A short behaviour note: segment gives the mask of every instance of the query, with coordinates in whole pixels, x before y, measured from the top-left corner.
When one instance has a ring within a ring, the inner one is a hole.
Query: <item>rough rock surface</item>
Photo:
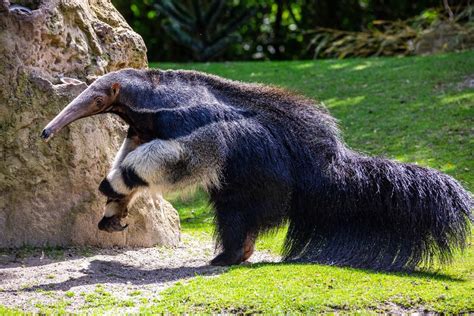
[[[87,245],[106,246],[115,245],[128,246],[175,245],[179,239],[179,220],[176,212],[170,204],[146,193],[142,195],[131,209],[127,222],[130,227],[123,232],[111,234],[97,230],[97,223],[101,219],[105,200],[97,191],[98,184],[105,175],[124,136],[125,126],[111,116],[93,117],[74,123],[59,134],[48,144],[41,141],[39,135],[43,127],[70,101],[86,87],[86,83],[107,72],[126,67],[147,67],[146,49],[140,36],[133,31],[108,0],[32,0],[16,1],[14,5],[5,0],[0,0],[0,109],[0,134],[2,141],[0,145],[0,247],[74,245]]]

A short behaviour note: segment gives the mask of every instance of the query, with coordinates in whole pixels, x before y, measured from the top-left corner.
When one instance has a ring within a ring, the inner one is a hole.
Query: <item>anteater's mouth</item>
[[[54,133],[49,129],[45,128],[41,133],[40,137],[45,141],[48,142],[54,135]]]

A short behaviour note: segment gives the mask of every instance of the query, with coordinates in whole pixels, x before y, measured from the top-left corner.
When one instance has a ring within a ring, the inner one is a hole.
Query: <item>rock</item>
[[[44,143],[39,136],[42,129],[52,118],[86,87],[86,83],[107,72],[126,67],[147,68],[146,49],[141,37],[132,30],[108,0],[24,0],[11,4],[5,0],[0,0],[0,124],[0,134],[2,141],[0,145],[0,247],[88,245],[105,246],[130,246],[175,245],[179,240],[179,220],[176,212],[169,203],[147,193],[142,194],[129,212],[129,218],[125,220],[130,226],[124,232],[111,234],[99,231],[96,225],[102,217],[105,200],[98,192],[97,186],[106,174],[125,135],[125,126],[117,119],[109,115],[88,118],[75,123],[66,128],[49,143]]]

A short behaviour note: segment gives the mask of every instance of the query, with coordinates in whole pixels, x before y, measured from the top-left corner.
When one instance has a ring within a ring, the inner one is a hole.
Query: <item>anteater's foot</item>
[[[247,261],[251,256],[254,252],[255,248],[255,237],[251,235],[248,235],[244,243],[242,261]]]
[[[210,263],[211,265],[216,266],[224,266],[237,265],[243,262],[243,250],[241,249],[240,251],[236,251],[232,252],[225,251],[215,257]]]
[[[99,231],[100,230],[106,231],[110,233],[123,231],[124,229],[128,227],[128,224],[123,226],[122,225],[120,221],[121,220],[121,216],[115,215],[110,217],[106,217],[104,216],[100,222],[98,224]]]

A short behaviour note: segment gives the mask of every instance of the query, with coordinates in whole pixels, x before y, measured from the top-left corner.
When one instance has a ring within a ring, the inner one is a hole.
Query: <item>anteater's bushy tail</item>
[[[449,176],[435,170],[411,164],[403,164],[380,158],[371,158],[349,151],[341,158],[335,159],[327,168],[327,177],[316,194],[306,201],[299,201],[298,214],[291,214],[289,229],[285,245],[285,259],[386,270],[412,269],[421,265],[430,265],[437,259],[443,263],[451,261],[454,249],[464,249],[470,232],[471,209],[473,204],[471,196],[458,182]]]

